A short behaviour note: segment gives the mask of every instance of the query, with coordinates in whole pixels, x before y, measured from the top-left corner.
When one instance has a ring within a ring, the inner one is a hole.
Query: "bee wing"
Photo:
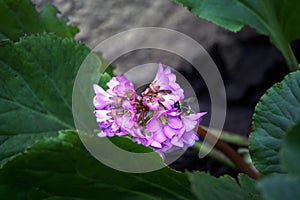
[[[196,97],[192,97],[194,96],[186,98],[182,101],[185,103],[189,104],[190,103],[194,103],[196,101]]]
[[[182,104],[182,108],[187,111],[190,112],[194,113],[199,110],[199,106],[198,103],[197,98],[192,96],[193,97],[189,97],[185,99],[181,102]]]

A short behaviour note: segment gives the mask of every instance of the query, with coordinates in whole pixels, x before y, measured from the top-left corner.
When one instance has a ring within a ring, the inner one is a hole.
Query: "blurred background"
[[[227,113],[224,130],[245,136],[248,136],[251,130],[251,118],[256,104],[263,93],[275,83],[281,80],[288,73],[288,69],[285,65],[283,58],[276,48],[270,44],[268,37],[257,34],[252,28],[245,27],[238,33],[229,32],[209,22],[200,19],[192,14],[185,8],[169,0],[84,0],[51,0],[50,2],[58,8],[62,15],[68,17],[71,24],[79,27],[80,31],[75,38],[82,41],[93,49],[97,44],[113,35],[126,30],[139,27],[162,27],[172,29],[184,33],[199,42],[208,52],[216,64],[223,78],[225,84],[227,97]],[[114,62],[112,66],[116,66],[115,73],[120,75],[135,66],[152,62],[162,62],[166,65],[174,67],[188,79],[196,92],[201,111],[210,111],[210,98],[205,84],[188,62],[177,56],[167,52],[156,50],[139,50],[124,55]],[[208,158],[199,159],[195,150],[189,149],[182,158],[173,163],[171,167],[180,170],[201,170],[208,171],[218,177],[226,173],[235,176],[236,172]],[[300,41],[295,41],[292,45],[296,55],[299,60]],[[36,4],[38,9],[47,0],[31,0]],[[203,121],[204,126],[209,124],[209,114]]]

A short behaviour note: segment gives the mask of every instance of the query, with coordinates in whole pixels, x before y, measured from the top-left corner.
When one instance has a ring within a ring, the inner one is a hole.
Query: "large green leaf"
[[[58,130],[74,127],[71,109],[71,99],[73,84],[77,71],[83,60],[90,51],[83,43],[77,44],[70,38],[63,39],[53,34],[43,34],[36,36],[25,37],[15,44],[8,41],[0,43],[0,142],[0,164],[10,157],[19,152],[39,139],[43,137],[56,134]]]
[[[272,43],[280,49],[284,55],[290,66],[297,67],[297,62],[292,54],[288,43],[300,36],[300,2],[297,0],[290,0],[286,1],[278,0],[174,0],[174,1],[182,4],[188,8],[193,13],[199,17],[203,18],[229,30],[234,31],[239,31],[244,25],[248,25],[255,29],[260,33],[265,34],[270,36]]]
[[[265,200],[294,200],[299,199],[300,195],[300,179],[295,177],[291,177],[285,174],[274,174],[259,182],[258,185],[259,188],[262,192],[262,194]]]
[[[255,109],[252,127],[253,131],[250,136],[250,143],[249,147],[252,159],[256,167],[261,173],[266,174],[277,172],[282,172],[282,169],[279,163],[279,156],[278,154],[282,144],[282,139],[290,128],[295,125],[300,118],[300,71],[299,71],[288,74],[283,81],[275,85],[264,94],[261,98]]]
[[[199,198],[197,199],[213,200],[226,199],[235,200],[246,199],[244,200],[250,199],[254,200],[255,199],[259,200],[261,199],[260,195],[258,191],[255,187],[256,182],[244,174],[239,174],[239,179],[240,185],[238,185],[236,181],[231,177],[227,175],[223,176],[219,178],[216,178],[205,173],[191,174],[190,172],[189,176],[189,180],[190,180],[193,193]]]
[[[135,174],[121,172],[108,167],[102,164],[89,154],[80,141],[77,132],[69,131],[61,131],[58,137],[48,138],[38,142],[24,152],[5,164],[0,171],[0,195],[8,199],[40,199],[49,197],[62,198],[103,199],[195,199],[190,191],[188,179],[185,174],[179,173],[167,168],[162,169],[151,173]],[[95,139],[101,139],[96,136]]]
[[[298,176],[300,178],[300,129],[300,122],[298,122],[287,134],[283,141],[280,160],[283,167],[290,174]]]
[[[275,200],[280,199],[291,200],[299,198],[300,194],[300,174],[299,165],[300,159],[299,161],[300,155],[300,123],[298,122],[293,128],[289,130],[286,136],[283,141],[280,157],[281,164],[282,168],[286,170],[289,174],[273,174],[268,176],[261,181],[260,181],[258,185],[263,194],[265,200]]]
[[[49,3],[46,4],[42,7],[40,15],[36,10],[34,6],[30,0],[0,0],[0,34],[12,40],[16,41],[22,36],[40,32],[53,32],[62,37],[73,37],[79,30],[73,26],[66,26],[67,18],[57,18],[57,9]]]

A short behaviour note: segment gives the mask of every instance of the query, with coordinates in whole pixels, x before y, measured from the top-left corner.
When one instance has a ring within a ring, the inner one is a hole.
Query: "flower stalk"
[[[259,176],[258,175],[244,160],[240,155],[236,152],[226,143],[222,141],[217,139],[217,142],[216,143],[214,147],[219,150],[231,160],[241,172],[246,174],[250,177],[254,179],[258,179]],[[200,138],[202,139],[207,138],[209,142],[210,141],[215,141],[216,139],[216,138],[213,134],[209,133],[204,129],[202,127],[198,126],[197,128],[197,132]]]

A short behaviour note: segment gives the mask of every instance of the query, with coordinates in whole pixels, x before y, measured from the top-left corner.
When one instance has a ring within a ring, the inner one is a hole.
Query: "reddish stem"
[[[143,126],[145,127],[146,125],[144,117],[145,109],[143,109],[141,113],[142,118],[141,116]]]
[[[225,155],[237,166],[240,171],[246,174],[250,177],[254,179],[258,179],[258,175],[244,160],[238,153],[233,150],[231,146],[215,137],[215,136],[209,133],[204,129],[198,125],[197,132],[201,139],[207,138],[208,141],[217,141],[214,147],[219,150]]]

